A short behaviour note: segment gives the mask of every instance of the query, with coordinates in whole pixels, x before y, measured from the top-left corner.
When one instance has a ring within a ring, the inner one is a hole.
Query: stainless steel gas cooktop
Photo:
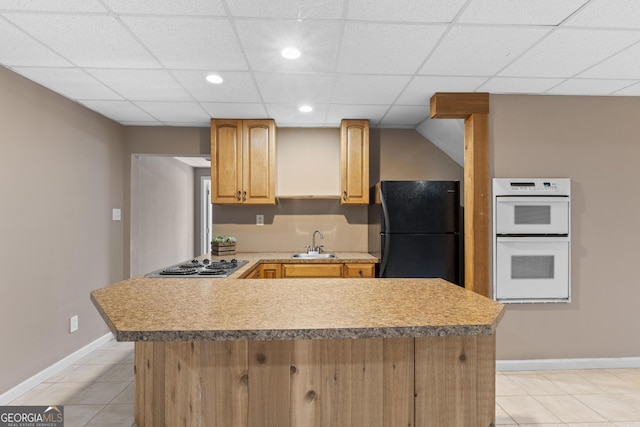
[[[193,259],[193,260],[185,262],[168,267],[149,273],[144,277],[155,278],[169,278],[173,277],[188,278],[202,278],[206,277],[223,278],[227,277],[241,267],[249,262],[246,260],[238,260],[234,259],[228,260]]]

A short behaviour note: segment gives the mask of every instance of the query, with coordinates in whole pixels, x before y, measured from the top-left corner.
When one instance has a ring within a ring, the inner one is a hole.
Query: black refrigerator
[[[372,188],[368,216],[369,252],[381,260],[376,269],[376,276],[386,278],[430,278],[439,277],[459,285],[463,285],[462,270],[460,196],[459,181],[382,181]]]

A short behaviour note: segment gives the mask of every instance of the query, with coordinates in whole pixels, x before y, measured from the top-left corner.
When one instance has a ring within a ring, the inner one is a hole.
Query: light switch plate
[[[78,319],[78,315],[75,315],[70,318],[70,328],[69,332],[72,333],[78,330],[79,326]]]
[[[256,217],[256,225],[260,226],[264,225],[264,215],[262,214],[257,214]]]
[[[121,209],[115,208],[113,208],[112,213],[112,220],[115,221],[120,221],[121,219]]]

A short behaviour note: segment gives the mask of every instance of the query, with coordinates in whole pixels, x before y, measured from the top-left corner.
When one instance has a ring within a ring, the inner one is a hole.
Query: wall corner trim
[[[11,389],[0,395],[0,405],[6,405],[22,395],[60,372],[64,369],[70,366],[80,359],[113,339],[112,333],[108,333],[81,348],[27,379]]]

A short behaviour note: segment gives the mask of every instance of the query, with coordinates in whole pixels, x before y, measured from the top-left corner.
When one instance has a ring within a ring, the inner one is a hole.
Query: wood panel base
[[[285,427],[289,426],[444,427],[493,426],[495,417],[495,335],[484,336],[336,340],[256,341],[135,342],[135,419],[138,426],[211,426],[248,427],[261,426]]]

